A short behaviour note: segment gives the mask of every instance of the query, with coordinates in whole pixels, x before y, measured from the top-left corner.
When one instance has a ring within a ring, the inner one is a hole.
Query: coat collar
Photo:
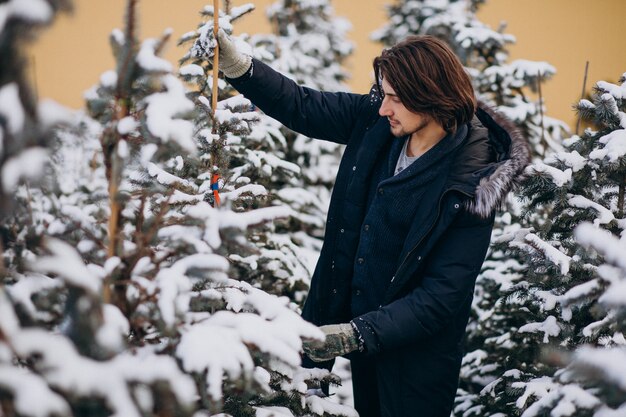
[[[466,203],[467,210],[472,213],[484,218],[489,217],[495,210],[499,208],[507,194],[520,183],[524,175],[524,169],[530,162],[530,151],[527,140],[516,126],[508,119],[499,112],[479,101],[479,106],[474,119],[470,125],[470,132],[465,142],[457,153],[453,170],[450,176],[449,188],[454,188],[462,191],[471,197]]]

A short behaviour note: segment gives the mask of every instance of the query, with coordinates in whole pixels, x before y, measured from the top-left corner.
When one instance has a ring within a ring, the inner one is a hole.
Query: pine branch
[[[544,149],[548,149],[549,147],[546,141],[545,136],[544,114],[543,111],[543,97],[542,92],[541,85],[543,81],[541,71],[538,71],[537,83],[537,87],[539,96],[539,105],[538,103],[540,113],[541,127],[541,134],[540,138],[541,142],[544,146]]]

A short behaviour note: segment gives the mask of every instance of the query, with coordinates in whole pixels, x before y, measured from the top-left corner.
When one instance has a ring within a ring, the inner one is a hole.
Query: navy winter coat
[[[393,172],[402,142],[391,135],[389,121],[377,114],[382,100],[374,90],[368,95],[344,93],[324,93],[299,86],[255,59],[252,73],[229,82],[266,113],[292,129],[308,136],[346,144],[331,198],[323,246],[302,316],[317,325],[354,321],[364,340],[367,352],[351,354],[356,409],[361,416],[410,417],[448,417],[454,400],[462,355],[462,342],[470,310],[474,285],[489,244],[495,210],[530,160],[527,144],[509,122],[488,108],[479,108],[472,123],[444,139],[395,178]]]

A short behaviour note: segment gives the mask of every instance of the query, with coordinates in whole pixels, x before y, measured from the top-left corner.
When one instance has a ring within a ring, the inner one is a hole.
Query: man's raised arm
[[[220,59],[220,69],[234,87],[268,115],[284,124],[291,129],[307,136],[346,144],[360,113],[368,110],[369,96],[346,93],[334,93],[322,92],[298,85],[292,80],[282,75],[265,64],[238,51],[235,44],[224,31],[220,30],[218,36]]]

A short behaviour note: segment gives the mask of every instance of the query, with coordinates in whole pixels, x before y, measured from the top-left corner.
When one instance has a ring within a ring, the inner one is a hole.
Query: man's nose
[[[385,101],[384,98],[380,108],[379,109],[379,115],[383,117],[387,117],[392,115],[391,109],[389,107],[386,103],[386,99]]]

